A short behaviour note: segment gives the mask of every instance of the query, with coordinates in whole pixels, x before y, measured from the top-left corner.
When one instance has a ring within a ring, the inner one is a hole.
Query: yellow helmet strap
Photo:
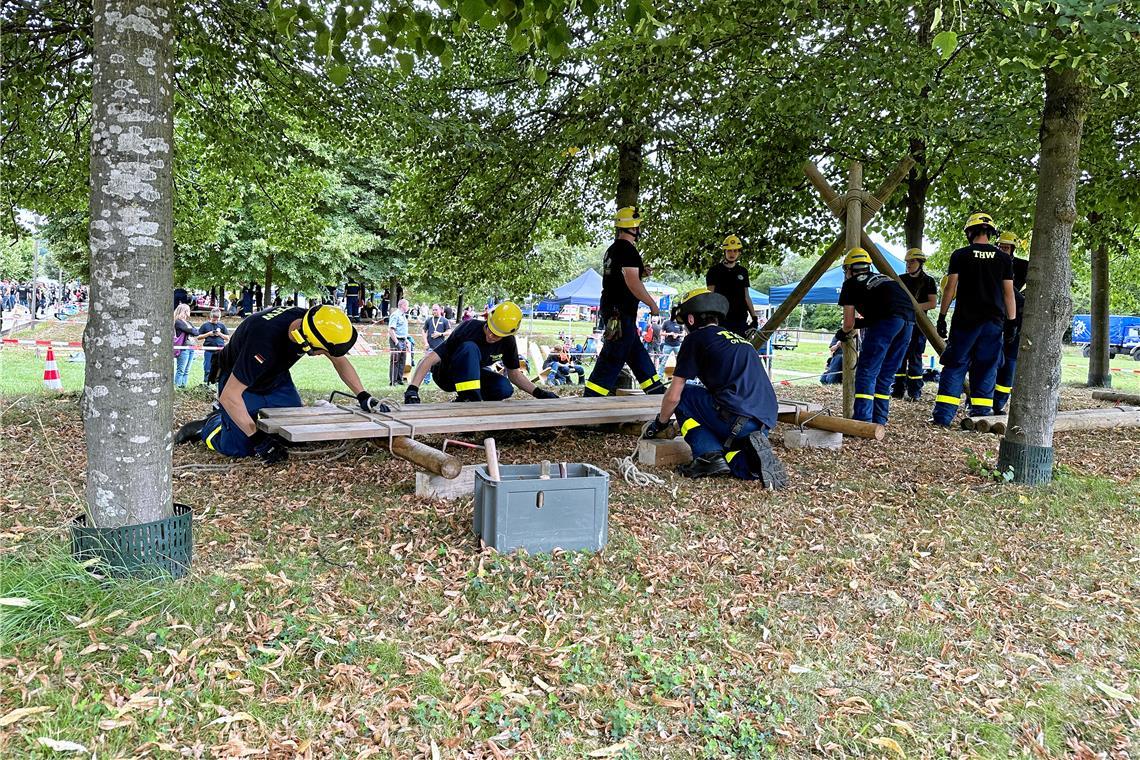
[[[290,338],[300,346],[304,352],[308,353],[312,347],[309,341],[305,339],[305,338],[300,330],[294,329],[289,332]]]

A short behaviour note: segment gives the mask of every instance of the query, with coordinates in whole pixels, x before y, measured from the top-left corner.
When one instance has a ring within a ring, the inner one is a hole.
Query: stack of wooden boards
[[[262,409],[257,423],[262,430],[279,435],[288,442],[304,442],[370,438],[414,437],[424,435],[471,433],[485,431],[603,425],[647,421],[657,414],[661,401],[661,397],[640,395],[597,398],[569,397],[548,400],[520,399],[501,402],[438,403],[405,406],[390,414],[369,414],[334,405],[269,409]],[[794,416],[807,405],[781,401],[780,414]]]

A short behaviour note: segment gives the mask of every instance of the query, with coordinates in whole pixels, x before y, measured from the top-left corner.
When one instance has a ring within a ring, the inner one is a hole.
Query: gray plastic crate
[[[549,552],[556,548],[567,550],[601,550],[608,541],[608,473],[590,464],[571,463],[567,465],[567,478],[559,478],[557,465],[553,465],[551,479],[540,479],[540,465],[500,465],[501,481],[491,481],[484,464],[475,470],[473,532],[502,553],[523,549],[532,554]]]

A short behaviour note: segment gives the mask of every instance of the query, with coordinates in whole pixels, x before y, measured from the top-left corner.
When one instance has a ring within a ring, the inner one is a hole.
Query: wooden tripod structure
[[[814,163],[806,162],[802,169],[830,210],[844,226],[844,230],[813,266],[788,297],[758,331],[752,342],[758,348],[764,345],[824,273],[828,271],[845,252],[855,247],[862,247],[867,251],[877,269],[901,284],[901,279],[863,229],[883,207],[915,163],[914,157],[908,157],[899,163],[888,177],[873,194],[864,190],[862,164],[854,161],[849,168],[847,193],[841,195],[830,185]],[[858,357],[852,339],[844,347],[843,381],[844,415],[849,418],[853,415],[855,365]],[[911,295],[918,325],[935,351],[941,355],[945,345],[933,325]]]

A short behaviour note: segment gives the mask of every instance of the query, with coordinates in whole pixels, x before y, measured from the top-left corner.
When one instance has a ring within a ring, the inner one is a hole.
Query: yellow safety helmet
[[[504,301],[493,308],[488,317],[487,324],[492,333],[500,337],[506,337],[514,335],[519,330],[522,319],[522,312],[519,306],[510,301]]]
[[[1018,246],[1018,239],[1015,233],[1008,231],[1003,231],[1000,235],[997,241],[997,245],[1009,245],[1015,248]]]
[[[641,225],[641,220],[637,206],[629,206],[618,209],[615,215],[615,223],[617,227],[626,229],[633,228],[637,228]]]
[[[873,262],[867,251],[860,247],[855,247],[850,250],[844,258],[843,263],[844,268],[855,265],[864,264],[870,266]]]
[[[300,344],[304,352],[308,353],[313,350],[323,350],[336,357],[345,356],[357,340],[357,331],[351,324],[347,314],[340,308],[328,305],[320,305],[308,309],[302,317],[300,330],[294,330],[291,334],[293,340]]]
[[[911,248],[906,251],[904,262],[916,261],[925,262],[928,258],[920,248]]]
[[[741,239],[736,234],[729,234],[722,243],[722,248],[726,251],[737,250],[741,250],[743,247]]]
[[[992,216],[983,212],[978,212],[970,215],[964,226],[964,231],[967,232],[974,227],[982,227],[990,229],[992,234],[996,234],[996,228]]]

